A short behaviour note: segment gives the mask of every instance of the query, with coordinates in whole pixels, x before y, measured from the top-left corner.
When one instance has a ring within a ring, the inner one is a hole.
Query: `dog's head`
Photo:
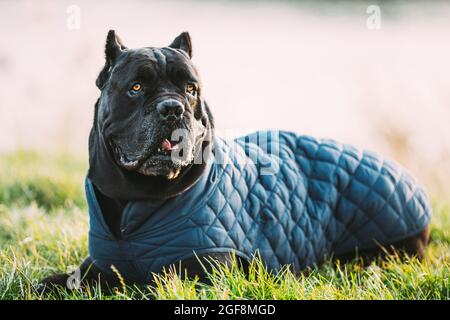
[[[102,168],[96,168],[97,174],[112,174],[105,169],[106,164],[100,162],[98,148],[102,148],[103,158],[107,155],[112,162],[120,169],[120,176],[128,183],[138,181],[156,184],[159,188],[185,176],[187,171],[191,169],[195,158],[202,155],[206,140],[211,138],[212,119],[203,100],[201,84],[197,71],[191,61],[192,52],[191,39],[187,32],[182,33],[167,47],[158,48],[152,47],[129,49],[125,46],[113,30],[108,33],[105,50],[106,62],[95,83],[101,91],[101,95],[97,103],[95,120],[90,139],[91,172],[96,165]],[[196,160],[198,164],[206,159]],[[143,177],[156,178],[149,180]]]

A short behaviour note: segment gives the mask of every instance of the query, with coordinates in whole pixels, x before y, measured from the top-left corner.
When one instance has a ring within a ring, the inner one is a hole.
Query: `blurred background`
[[[193,59],[199,70],[204,84],[204,92],[215,116],[219,134],[227,137],[265,128],[285,129],[319,137],[329,138],[379,152],[400,162],[411,170],[436,195],[450,195],[450,3],[441,1],[140,1],[0,1],[0,154],[6,155],[19,150],[33,150],[50,158],[56,153],[70,154],[87,162],[87,139],[93,116],[94,104],[99,94],[94,82],[104,62],[104,44],[108,29],[115,29],[128,47],[166,46],[182,31],[189,31],[193,40]]]

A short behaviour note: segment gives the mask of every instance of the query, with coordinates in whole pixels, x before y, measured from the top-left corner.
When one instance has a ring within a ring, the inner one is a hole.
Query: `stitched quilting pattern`
[[[171,212],[170,201],[164,209],[168,215],[178,215],[183,223],[170,223],[166,228],[157,228],[158,224],[164,225],[164,216],[149,212],[145,223],[136,238],[132,235],[126,240],[127,252],[123,259],[136,263],[143,274],[135,276],[142,282],[149,277],[150,272],[158,272],[162,267],[197,253],[214,252],[235,252],[244,257],[249,258],[258,251],[264,261],[270,269],[277,270],[285,264],[290,264],[297,270],[319,263],[328,255],[347,253],[356,249],[365,249],[398,241],[418,233],[430,222],[431,210],[427,197],[408,172],[393,161],[385,160],[372,152],[359,150],[351,146],[340,144],[332,140],[321,140],[288,132],[256,132],[231,142],[217,139],[215,153],[229,157],[230,163],[213,163],[212,168],[220,178],[213,183],[202,184],[203,191],[195,185],[189,192],[198,193],[197,197],[206,203],[195,210],[188,206]],[[89,238],[91,254],[104,266],[110,264],[112,260],[104,259],[108,254],[112,257],[119,251],[117,241],[94,236]],[[268,164],[276,170],[271,174],[264,174]],[[264,143],[259,143],[261,135],[265,137]],[[95,206],[89,205],[91,214]],[[206,199],[201,199],[206,194],[210,196]],[[99,220],[91,218],[91,223]]]

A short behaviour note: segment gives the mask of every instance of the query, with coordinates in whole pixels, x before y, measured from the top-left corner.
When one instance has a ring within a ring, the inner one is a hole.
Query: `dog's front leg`
[[[118,285],[118,280],[104,273],[98,268],[95,265],[90,257],[88,256],[79,267],[70,274],[64,273],[51,275],[40,281],[36,289],[39,294],[57,293],[58,289],[73,290],[89,286],[98,286],[104,291],[110,290]]]

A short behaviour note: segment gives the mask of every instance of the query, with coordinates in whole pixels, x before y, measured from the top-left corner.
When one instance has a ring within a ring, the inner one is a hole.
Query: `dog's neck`
[[[90,143],[90,165],[88,173],[88,177],[91,181],[94,187],[96,197],[102,211],[104,219],[113,235],[119,238],[121,233],[121,223],[123,210],[129,201],[140,200],[158,201],[176,196],[186,191],[194,185],[200,178],[204,172],[207,160],[212,153],[211,149],[213,144],[213,129],[209,128],[208,133],[210,138],[202,143],[202,150],[198,150],[205,156],[201,164],[193,164],[183,170],[177,179],[173,180],[168,180],[164,177],[151,177],[130,175],[130,172],[125,172],[114,163],[107,150],[99,141],[91,136],[97,133],[91,130]]]

